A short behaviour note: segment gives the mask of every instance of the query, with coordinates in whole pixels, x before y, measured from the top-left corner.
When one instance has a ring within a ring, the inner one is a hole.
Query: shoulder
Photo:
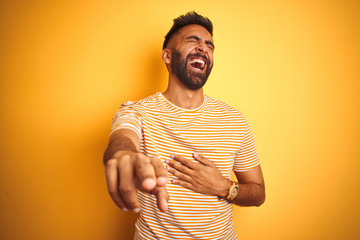
[[[218,99],[216,99],[206,95],[207,101],[207,106],[209,110],[210,111],[214,113],[221,114],[225,114],[230,115],[234,117],[244,117],[241,111],[220,100]]]
[[[156,106],[157,101],[158,103],[159,93],[155,93],[155,94],[149,96],[137,101],[127,101],[121,104],[120,108],[125,109],[132,109],[137,111],[141,111],[145,109],[150,108],[154,106]]]

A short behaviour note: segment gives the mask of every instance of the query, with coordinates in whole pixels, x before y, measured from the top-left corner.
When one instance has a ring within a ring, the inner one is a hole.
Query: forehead
[[[193,25],[189,25],[185,26],[178,30],[178,32],[175,37],[181,40],[185,39],[187,37],[192,35],[197,36],[202,39],[205,40],[209,40],[213,43],[213,39],[209,32],[203,27],[199,25],[191,24]]]

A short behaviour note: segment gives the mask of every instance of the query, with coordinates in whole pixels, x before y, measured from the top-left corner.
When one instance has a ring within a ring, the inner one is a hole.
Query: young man
[[[233,220],[232,203],[242,206],[260,206],[265,200],[264,182],[252,134],[246,119],[239,111],[220,101],[203,94],[203,86],[207,80],[213,66],[214,43],[212,37],[212,24],[210,20],[192,11],[175,19],[174,24],[165,38],[162,55],[169,72],[169,82],[167,90],[163,93],[158,93],[136,102],[127,102],[122,105],[113,119],[110,140],[104,155],[108,190],[114,202],[124,211],[130,209],[135,212],[142,211],[136,223],[135,239],[236,239]],[[237,182],[232,182],[230,178],[233,170],[237,178]]]

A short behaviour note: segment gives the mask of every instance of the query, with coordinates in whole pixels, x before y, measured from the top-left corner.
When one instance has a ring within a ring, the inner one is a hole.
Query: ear
[[[171,50],[167,48],[165,48],[164,50],[163,48],[162,54],[162,58],[165,63],[166,64],[170,64],[171,62]]]

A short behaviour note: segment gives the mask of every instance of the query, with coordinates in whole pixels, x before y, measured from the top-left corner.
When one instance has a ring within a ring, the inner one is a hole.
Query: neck
[[[163,93],[166,98],[171,102],[177,106],[186,109],[193,109],[197,108],[203,104],[204,98],[203,92],[203,88],[201,88],[197,90],[191,90],[186,87],[177,79],[174,79],[170,80],[169,78],[169,84],[167,90]]]

